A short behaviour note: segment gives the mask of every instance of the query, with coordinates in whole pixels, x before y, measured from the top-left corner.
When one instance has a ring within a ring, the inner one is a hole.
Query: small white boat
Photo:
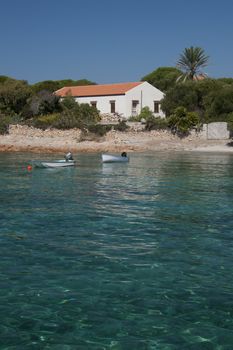
[[[127,153],[123,152],[122,155],[118,156],[106,154],[102,154],[102,161],[103,163],[107,163],[124,162],[129,162],[129,157],[125,154]]]
[[[67,152],[69,153],[65,154],[65,159],[60,160],[44,161],[35,161],[34,164],[35,167],[44,168],[57,168],[74,166],[75,163],[71,152]]]
[[[74,166],[75,164],[74,160],[55,160],[53,161],[44,161],[34,162],[34,166],[36,167],[43,168],[54,168],[67,167]]]

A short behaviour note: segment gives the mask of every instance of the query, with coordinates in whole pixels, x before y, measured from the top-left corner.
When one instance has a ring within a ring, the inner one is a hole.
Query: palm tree
[[[177,68],[178,68],[183,71],[183,74],[179,77],[178,77],[177,81],[183,78],[183,82],[187,79],[192,80],[197,80],[202,79],[206,77],[206,74],[201,72],[201,68],[206,67],[209,59],[209,56],[206,55],[203,49],[199,47],[195,47],[191,46],[190,48],[185,48],[179,59],[177,63]]]

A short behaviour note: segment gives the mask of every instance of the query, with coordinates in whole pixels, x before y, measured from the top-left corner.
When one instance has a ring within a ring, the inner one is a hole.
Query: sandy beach
[[[181,139],[167,131],[155,131],[147,132],[139,130],[133,130],[125,132],[111,131],[103,137],[89,137],[83,136],[80,130],[76,129],[68,130],[61,130],[49,129],[44,131],[27,126],[15,125],[11,125],[8,134],[0,136],[0,152],[24,151],[40,153],[65,152],[69,151],[76,152],[120,152],[124,151],[129,152],[138,151],[136,152],[151,151],[184,151],[217,152],[233,152],[233,147],[229,146],[230,140],[206,140],[199,134],[194,134],[182,139]]]

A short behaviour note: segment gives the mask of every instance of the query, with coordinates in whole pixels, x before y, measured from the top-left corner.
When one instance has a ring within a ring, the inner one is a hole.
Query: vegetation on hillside
[[[203,49],[198,47],[185,48],[177,62],[177,68],[173,68],[174,76],[170,83],[166,86],[167,78],[169,75],[168,67],[161,67],[141,79],[148,81],[155,87],[159,88],[164,84],[166,94],[161,104],[162,110],[165,111],[167,122],[172,115],[172,121],[175,114],[177,116],[177,110],[180,106],[185,109],[187,113],[192,112],[196,113],[198,120],[197,127],[204,123],[219,121],[224,121],[228,123],[229,130],[233,132],[233,78],[221,78],[217,79],[209,78],[202,70],[208,63],[209,58],[205,53]]]
[[[139,121],[144,120],[146,130],[170,128],[174,133],[186,135],[191,128],[198,128],[203,123],[215,121],[226,121],[233,131],[233,78],[210,79],[202,73],[202,68],[207,65],[209,59],[204,50],[198,47],[185,48],[177,61],[177,67],[160,67],[140,79],[147,82],[166,93],[161,105],[166,115],[165,119],[155,117],[148,107],[144,108],[138,116],[132,119]],[[100,116],[97,109],[87,104],[79,104],[70,96],[62,100],[52,92],[65,86],[97,84],[86,79],[76,80],[69,79],[53,81],[49,80],[30,85],[27,81],[14,79],[6,76],[0,76],[0,133],[7,132],[9,123],[18,122],[35,126],[44,129],[51,127],[62,129],[66,129],[75,127],[101,135],[107,132],[110,128],[99,124]],[[127,130],[127,125],[123,123],[114,128],[120,130]]]
[[[65,86],[75,86],[92,85],[96,85],[96,83],[94,82],[92,82],[86,79],[74,80],[70,79],[67,79],[63,80],[55,80],[57,81],[48,80],[36,83],[33,86],[32,84],[32,89],[34,93],[40,92],[40,91],[44,90],[48,91],[53,92]]]

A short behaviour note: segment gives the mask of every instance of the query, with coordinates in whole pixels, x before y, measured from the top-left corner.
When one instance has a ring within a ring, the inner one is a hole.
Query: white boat
[[[53,161],[42,161],[34,162],[34,166],[36,167],[43,168],[54,168],[67,167],[74,166],[75,164],[74,160],[55,160]]]
[[[104,163],[108,163],[123,162],[127,162],[129,161],[129,157],[126,155],[127,154],[118,156],[107,154],[102,154],[102,162]]]

